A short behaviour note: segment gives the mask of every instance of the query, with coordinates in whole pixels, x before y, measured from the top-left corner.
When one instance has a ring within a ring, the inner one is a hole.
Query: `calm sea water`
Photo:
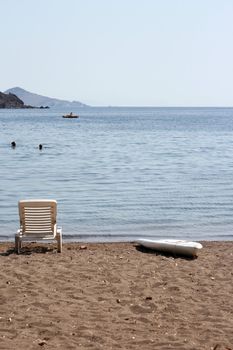
[[[17,203],[19,199],[34,198],[49,198],[58,200],[58,222],[63,228],[64,238],[75,241],[84,240],[116,240],[125,241],[147,236],[173,238],[181,238],[201,240],[233,239],[233,109],[229,108],[84,108],[72,111],[80,115],[80,119],[63,119],[62,114],[71,111],[53,110],[0,110],[0,240],[12,239],[19,225]],[[10,144],[14,140],[17,145],[16,149],[11,149]],[[37,148],[41,142],[45,148],[41,151]]]

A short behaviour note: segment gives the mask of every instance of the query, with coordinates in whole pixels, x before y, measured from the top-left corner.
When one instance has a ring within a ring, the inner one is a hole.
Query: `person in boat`
[[[69,115],[70,116],[71,116],[72,118],[73,114],[71,111]]]

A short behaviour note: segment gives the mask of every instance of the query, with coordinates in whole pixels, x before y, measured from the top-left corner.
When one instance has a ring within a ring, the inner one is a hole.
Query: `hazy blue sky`
[[[1,59],[0,92],[15,86],[22,87],[30,91],[49,96],[71,100],[77,100],[91,105],[180,106],[233,106],[233,0],[19,0],[0,0],[1,16],[0,26],[1,38]]]

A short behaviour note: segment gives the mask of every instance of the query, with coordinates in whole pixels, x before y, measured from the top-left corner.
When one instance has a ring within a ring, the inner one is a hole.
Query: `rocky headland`
[[[14,94],[10,93],[7,94],[0,92],[0,108],[5,108],[9,109],[18,108],[34,108],[34,107],[29,105],[25,105],[23,101]]]

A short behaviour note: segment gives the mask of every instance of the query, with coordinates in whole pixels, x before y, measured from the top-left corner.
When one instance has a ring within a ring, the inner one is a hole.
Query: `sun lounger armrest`
[[[17,234],[15,235],[19,236],[22,236],[22,228],[21,228],[17,230]]]

